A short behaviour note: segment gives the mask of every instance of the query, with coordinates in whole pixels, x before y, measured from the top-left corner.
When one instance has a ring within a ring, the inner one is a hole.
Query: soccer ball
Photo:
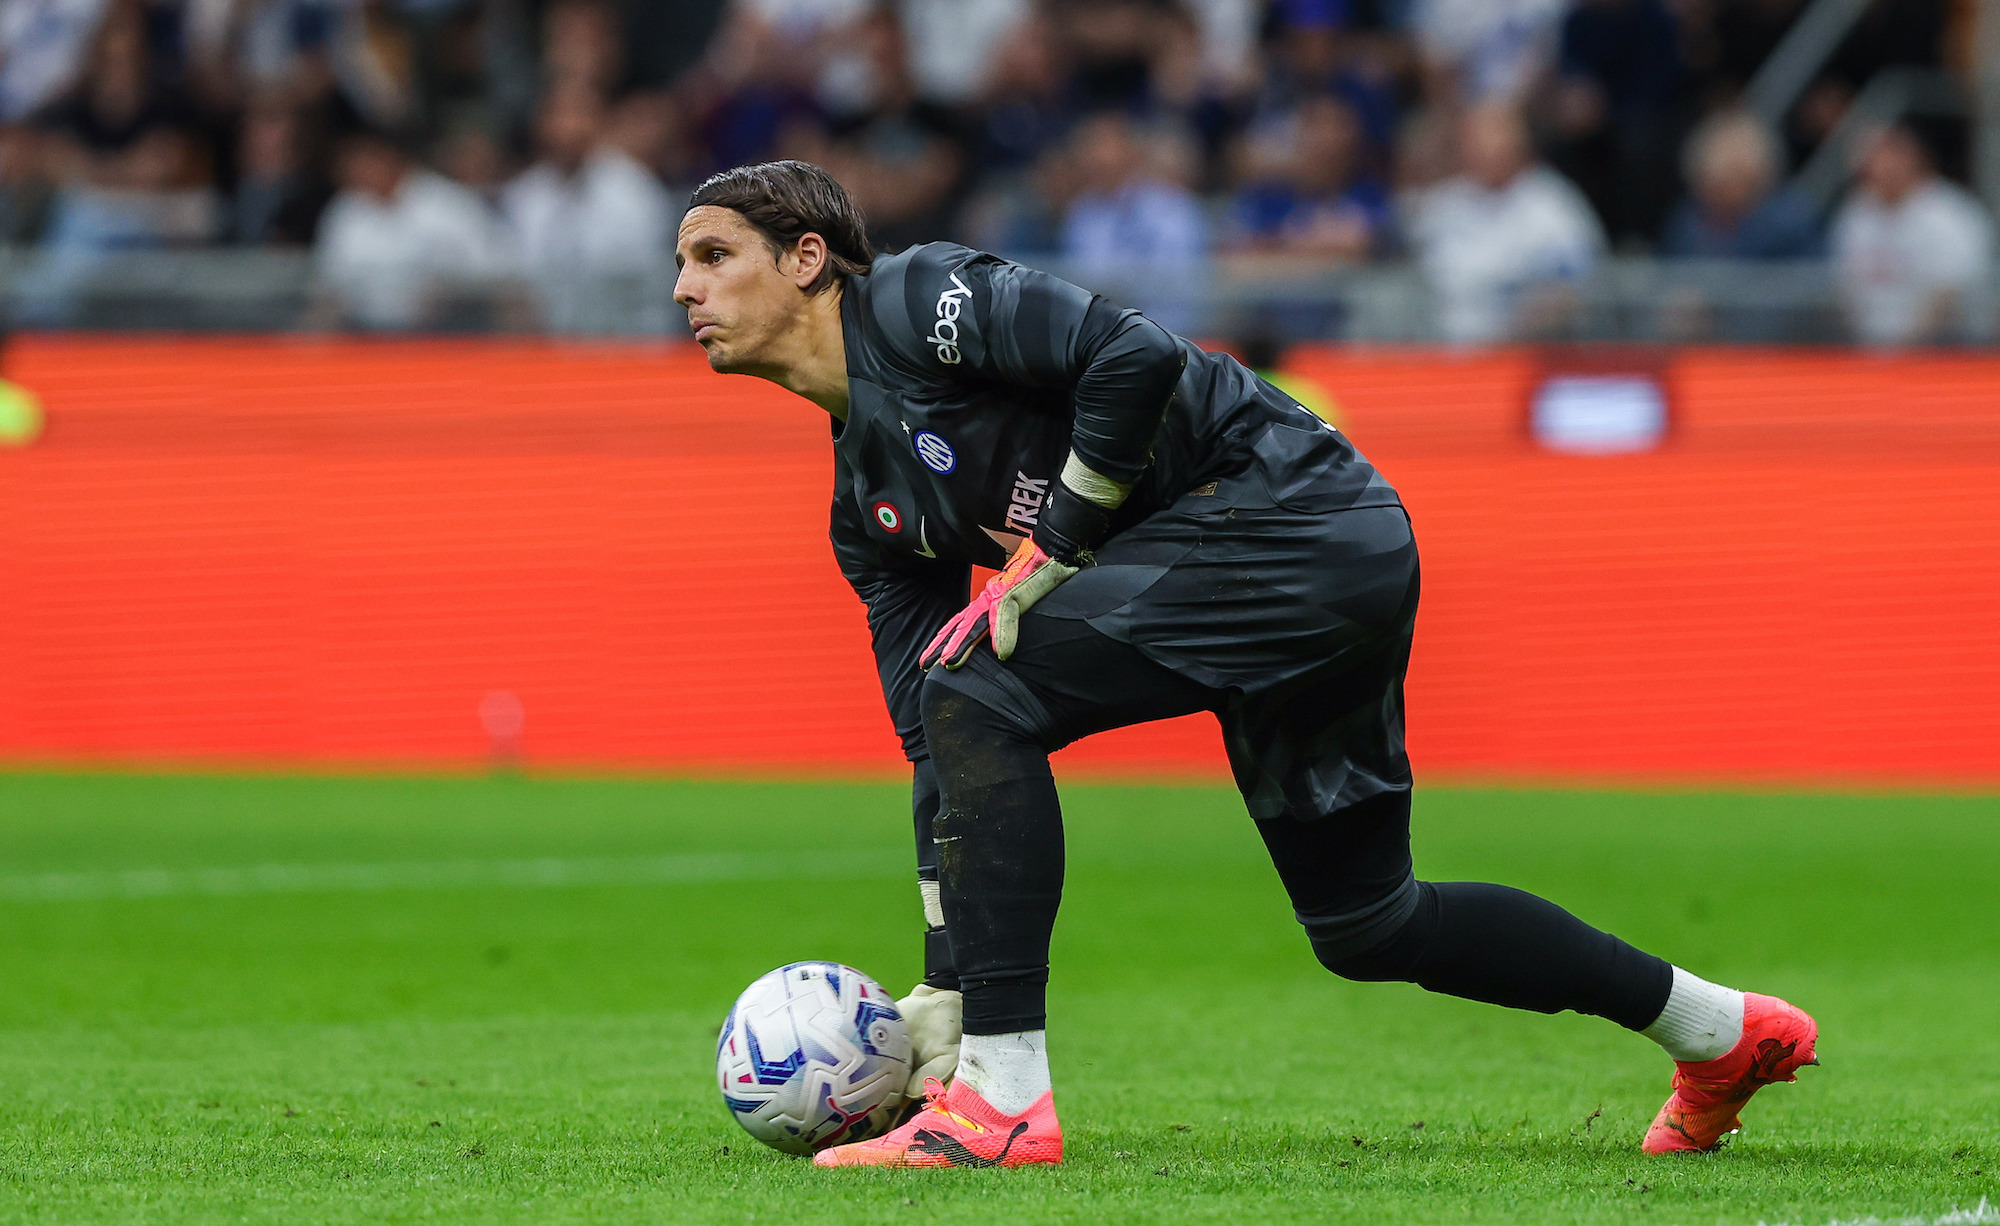
[[[910,1071],[910,1046],[905,1024],[888,992],[864,973],[831,962],[798,962],[773,970],[754,981],[739,998],[724,1023],[718,1040],[717,1073],[724,1104],[739,1124],[754,1137],[782,1151],[802,1155],[833,1145],[868,1139],[889,1129],[899,1114]]]

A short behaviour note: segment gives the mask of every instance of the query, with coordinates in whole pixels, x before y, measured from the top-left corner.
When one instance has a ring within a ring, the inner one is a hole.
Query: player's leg
[[[1220,713],[1235,775],[1323,964],[1350,979],[1411,981],[1437,992],[1547,1013],[1571,1009],[1608,1018],[1658,1041],[1680,1064],[1675,1094],[1647,1137],[1647,1149],[1706,1148],[1735,1125],[1735,1108],[1757,1088],[1811,1061],[1816,1033],[1810,1018],[1785,1003],[1708,983],[1589,925],[1552,903],[1517,889],[1492,884],[1418,882],[1411,871],[1408,842],[1410,772],[1404,748],[1403,691],[1420,589],[1415,547],[1406,520],[1393,511],[1369,510],[1298,518],[1282,538],[1294,552],[1267,552],[1263,583],[1330,618],[1312,637],[1339,649],[1318,651],[1319,666],[1278,685],[1235,695]]]
[[[1416,982],[1430,991],[1545,1013],[1573,1010],[1608,1018],[1637,1031],[1656,1021],[1668,1001],[1673,968],[1539,897],[1509,887],[1477,883],[1431,883],[1414,878],[1409,847],[1410,792],[1384,792],[1324,817],[1303,820],[1284,816],[1257,824],[1318,960],[1337,975],[1354,980]]]
[[[1357,981],[1411,981],[1431,991],[1543,1013],[1573,1010],[1606,1018],[1655,1040],[1678,1064],[1674,1093],[1644,1140],[1649,1153],[1708,1148],[1737,1126],[1737,1110],[1758,1089],[1814,1061],[1815,1028],[1812,1019],[1786,1002],[1709,983],[1584,922],[1552,903],[1521,890],[1484,883],[1416,881],[1409,867],[1407,793],[1388,793],[1316,820],[1283,818],[1261,821],[1258,826],[1318,958],[1332,972]]]
[[[1153,663],[1129,645],[1104,637],[1081,620],[1036,615],[1030,611],[1014,659],[1005,664],[979,651],[957,673],[934,668],[922,691],[925,733],[942,800],[934,828],[943,919],[962,998],[963,1030],[957,1075],[944,1095],[886,1137],[825,1151],[815,1159],[822,1165],[1015,1165],[1061,1161],[1061,1136],[1053,1105],[1045,1032],[1050,943],[1064,880],[1062,811],[1047,757],[1053,749],[1095,731],[1213,708],[1218,695]],[[1088,572],[1071,581],[1081,595],[1112,576]]]

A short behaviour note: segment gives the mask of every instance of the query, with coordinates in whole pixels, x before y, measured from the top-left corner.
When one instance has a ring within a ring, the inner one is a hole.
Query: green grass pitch
[[[1313,963],[1238,802],[1225,788],[1083,785],[1066,788],[1072,870],[1054,957],[1051,1047],[1071,1161],[1060,1169],[961,1172],[819,1171],[760,1147],[725,1117],[712,1082],[712,1036],[734,994],[762,970],[801,957],[847,960],[901,990],[918,970],[917,903],[907,875],[907,793],[899,785],[98,775],[0,774],[0,1222],[1275,1222],[1842,1222],[1868,1218],[1999,1222],[2000,1108],[2000,800],[1966,797],[1432,789],[1419,793],[1419,872],[1520,884],[1711,978],[1792,997],[1820,1018],[1825,1066],[1759,1095],[1736,1142],[1718,1155],[1649,1160],[1636,1150],[1671,1068],[1651,1044],[1595,1019],[1517,1014],[1392,986],[1336,982]]]

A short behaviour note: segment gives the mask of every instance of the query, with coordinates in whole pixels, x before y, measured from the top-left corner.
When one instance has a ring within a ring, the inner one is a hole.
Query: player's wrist
[[[1060,483],[1070,491],[1107,510],[1115,510],[1125,502],[1133,487],[1133,483],[1120,481],[1097,470],[1083,460],[1072,450],[1068,456],[1060,476]]]
[[[1052,559],[1070,567],[1082,567],[1093,562],[1092,553],[1110,535],[1112,510],[1096,503],[1058,482],[1044,504],[1033,538],[1035,545]]]

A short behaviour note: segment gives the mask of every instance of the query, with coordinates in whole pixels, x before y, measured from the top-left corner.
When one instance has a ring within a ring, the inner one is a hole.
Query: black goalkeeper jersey
[[[1134,487],[1114,521],[1113,534],[1157,513],[1191,490],[1259,460],[1281,487],[1292,479],[1326,510],[1400,505],[1397,494],[1348,442],[1292,399],[1227,356],[1203,351],[1144,318],[1054,277],[953,244],[933,242],[877,259],[868,275],[847,279],[841,307],[849,388],[848,418],[834,429],[836,468],[830,535],[841,570],[866,605],[883,688],[907,756],[925,758],[916,657],[938,628],[968,602],[970,565],[1000,567],[1021,538],[1031,535],[1072,448],[1094,471]],[[1313,446],[1272,455],[1273,437],[1299,435],[1302,415],[1313,423]]]

